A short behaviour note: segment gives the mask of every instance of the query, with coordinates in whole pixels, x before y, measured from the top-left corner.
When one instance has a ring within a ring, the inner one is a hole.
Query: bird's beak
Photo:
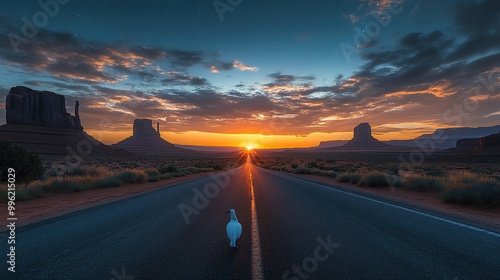
[[[230,214],[232,212],[228,211],[226,212],[224,212]]]

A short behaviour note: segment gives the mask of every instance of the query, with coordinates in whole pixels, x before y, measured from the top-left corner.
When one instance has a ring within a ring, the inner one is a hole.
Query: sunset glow
[[[80,115],[85,131],[106,144],[113,144],[131,136],[133,119],[146,118],[160,124],[162,137],[169,142],[179,145],[221,146],[264,148],[316,147],[323,141],[352,139],[354,126],[369,121],[374,135],[380,140],[397,140],[412,139],[440,128],[492,126],[500,123],[498,84],[499,78],[498,47],[484,45],[495,37],[497,25],[491,22],[491,30],[481,35],[486,27],[464,15],[470,10],[489,11],[487,2],[470,2],[468,9],[451,1],[431,1],[423,5],[408,0],[396,1],[353,0],[314,2],[295,1],[287,6],[270,1],[261,15],[259,3],[247,2],[225,15],[227,21],[222,21],[210,2],[192,6],[187,1],[176,3],[179,13],[169,13],[169,5],[160,1],[141,5],[126,1],[118,12],[113,5],[98,1],[90,5],[68,3],[28,45],[22,41],[15,51],[8,42],[0,46],[0,76],[4,78],[0,86],[0,125],[6,123],[5,98],[11,87],[18,85],[65,95],[68,113],[73,113],[75,101],[80,101]],[[9,33],[19,33],[21,19],[29,11],[40,10],[36,1],[20,9],[15,2],[7,3],[2,7],[0,27],[6,39]],[[394,2],[401,6],[401,13],[391,17],[388,26],[378,26],[380,32],[365,44],[356,44],[355,39],[368,38],[355,32],[367,32],[366,26],[377,23],[373,15],[385,15]],[[126,20],[130,12],[147,16],[132,24]],[[431,31],[421,18],[440,18]],[[248,28],[259,31],[248,37]],[[304,15],[304,21],[297,22],[298,13]],[[110,21],[106,14],[114,15],[117,19]],[[276,31],[268,29],[272,21]],[[262,17],[262,21],[254,22],[255,17]],[[348,50],[342,49],[346,46],[357,46]],[[126,26],[127,33],[119,32]]]

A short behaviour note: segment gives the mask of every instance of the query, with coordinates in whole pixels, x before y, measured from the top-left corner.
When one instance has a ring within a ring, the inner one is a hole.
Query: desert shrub
[[[445,177],[446,175],[446,173],[441,170],[433,169],[435,170],[430,170],[426,172],[426,175],[434,177]]]
[[[310,162],[309,164],[308,162],[308,167],[311,168],[319,168],[318,164],[315,162]]]
[[[405,177],[403,185],[404,188],[417,191],[441,191],[444,187],[443,183],[443,179],[438,178],[430,176],[412,175],[410,176]]]
[[[42,181],[36,181],[32,183],[29,187],[32,188],[40,189],[42,192],[47,193],[57,193],[68,192],[68,186],[73,184],[73,181],[69,181],[67,178],[63,179],[53,178],[52,178]]]
[[[29,182],[39,178],[44,174],[45,169],[39,156],[33,153],[29,153],[23,148],[6,141],[0,142],[0,181],[5,182],[7,179],[9,168],[15,168],[16,182],[21,183]]]
[[[64,176],[103,176],[109,173],[109,172],[106,168],[102,167],[90,166],[81,166],[69,170],[65,172]]]
[[[31,200],[37,198],[39,198],[43,196],[43,191],[39,188],[33,188],[29,187],[27,188],[17,189],[16,192],[16,200],[19,201],[24,201]]]
[[[160,177],[161,173],[156,169],[148,169],[144,171],[148,176],[148,181],[152,182],[156,182],[160,180]]]
[[[158,169],[160,173],[164,174],[167,173],[171,173],[178,172],[178,171],[177,167],[171,164],[165,167],[162,167]]]
[[[91,184],[91,188],[97,189],[106,188],[117,187],[121,185],[123,181],[120,180],[118,176],[114,175],[112,176],[106,177],[95,181]]]
[[[314,173],[313,169],[304,167],[299,167],[301,168],[297,168],[294,172],[294,173],[299,174],[314,174]]]
[[[56,192],[54,193],[66,192],[67,188],[67,181],[59,180],[56,178],[52,178],[44,182],[45,184],[41,186],[42,190],[45,192]]]
[[[224,169],[222,165],[218,164],[214,165],[211,167],[215,170],[219,171]]]
[[[357,184],[361,178],[361,174],[355,173],[343,173],[337,176],[337,180],[340,182],[346,182],[354,184]]]
[[[270,163],[266,163],[261,166],[261,167],[265,169],[272,169],[273,165]]]
[[[186,175],[202,173],[207,172],[213,171],[213,168],[200,168],[191,166],[189,167],[184,168],[179,171],[180,173]]]
[[[31,186],[31,184],[27,187],[16,188],[16,190],[15,197],[16,201],[24,201],[31,200],[36,198],[43,197],[43,192],[41,188]],[[7,184],[0,189],[0,199],[3,200],[7,201],[8,199],[8,195]]]
[[[123,182],[130,183],[134,183],[143,182],[147,181],[147,175],[144,171],[140,170],[126,170],[117,174],[117,179],[118,179]]]
[[[446,187],[449,188],[460,188],[467,187],[483,182],[497,182],[497,180],[493,178],[488,176],[484,176],[467,172],[466,172],[459,174],[450,176],[447,181],[446,183]]]
[[[375,187],[392,186],[397,186],[401,185],[402,179],[398,176],[396,176],[388,174],[383,172],[377,171],[374,171],[363,174],[359,180],[358,184],[361,186]]]
[[[500,206],[500,183],[493,181],[483,181],[481,182],[477,182],[466,187],[449,188],[443,192],[442,197],[443,200],[448,203],[452,203],[469,204],[482,207],[491,207]]]
[[[160,177],[161,180],[166,179],[170,179],[174,177],[170,174],[172,173],[164,173],[166,174],[161,174]]]
[[[337,177],[338,173],[337,173],[333,171],[323,171],[323,170],[319,172],[318,175],[325,176],[327,176],[335,178]]]
[[[291,168],[295,169],[299,167],[299,164],[295,163],[292,163],[291,166]]]

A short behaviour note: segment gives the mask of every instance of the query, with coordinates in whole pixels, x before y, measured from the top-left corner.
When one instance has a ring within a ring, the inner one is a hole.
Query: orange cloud
[[[234,68],[238,69],[242,71],[251,71],[255,72],[259,70],[257,69],[259,68],[245,65],[237,60],[235,60],[233,64]]]
[[[406,95],[411,95],[429,93],[439,98],[443,98],[457,93],[457,91],[452,89],[451,88],[451,82],[443,82],[442,84],[432,85],[427,88],[428,89],[418,90],[407,90],[389,93],[385,94],[386,97],[390,97]]]
[[[314,88],[314,86],[310,85],[293,85],[289,84],[281,85],[274,84],[272,85],[264,85],[264,89],[266,93],[273,94],[277,94],[283,92],[300,92]],[[292,97],[296,99],[298,97]]]

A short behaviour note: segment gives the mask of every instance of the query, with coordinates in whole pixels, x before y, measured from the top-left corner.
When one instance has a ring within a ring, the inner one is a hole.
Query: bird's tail
[[[236,242],[237,238],[236,234],[234,234],[231,236],[230,243],[230,247],[236,247]]]

